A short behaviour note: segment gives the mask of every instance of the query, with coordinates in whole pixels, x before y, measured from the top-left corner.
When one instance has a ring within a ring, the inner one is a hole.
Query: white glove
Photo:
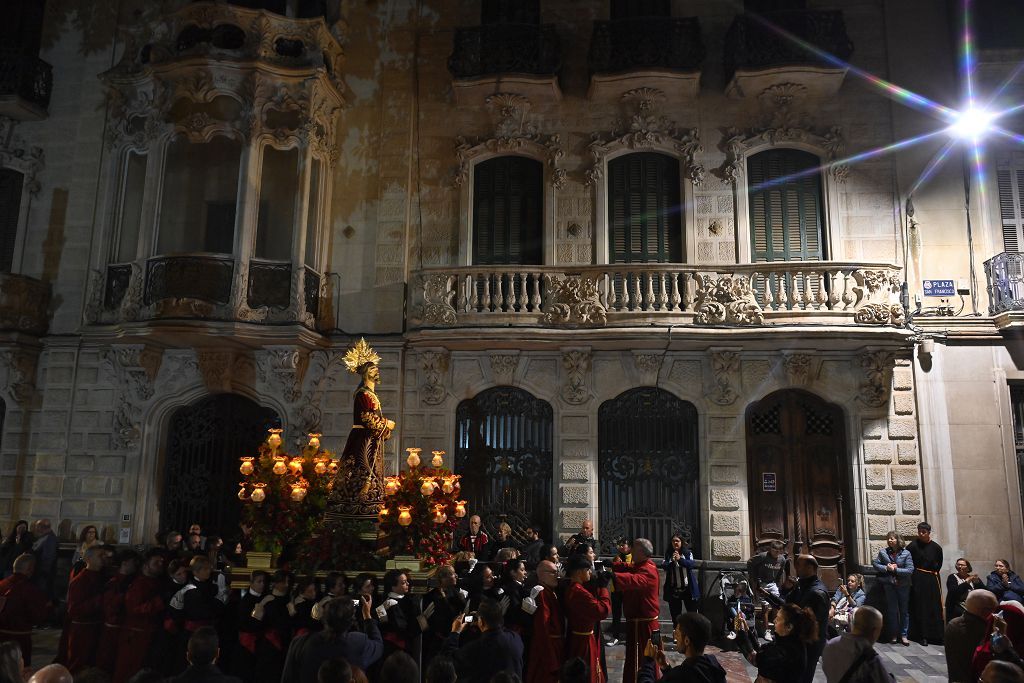
[[[311,617],[315,620],[320,621],[323,617],[323,606],[326,601],[331,598],[324,598],[313,606],[311,613]]]
[[[471,573],[479,561],[475,558],[473,558],[468,560],[469,568],[470,573]]]
[[[499,596],[504,594],[504,592],[503,588],[498,588],[496,592],[496,595],[500,595]]]
[[[544,590],[544,586],[540,585],[532,587],[530,594],[530,598],[536,600],[537,596]]]
[[[427,631],[429,626],[428,624],[427,617],[422,614],[416,617],[416,619],[421,631]]]
[[[463,600],[468,600],[469,595],[467,590],[463,589],[459,589],[458,593],[459,593]]]
[[[385,605],[380,605],[375,610],[378,618],[381,623],[387,623],[387,611]]]
[[[296,613],[296,605],[294,601],[289,601],[286,606],[289,616],[294,617]]]
[[[510,599],[507,595],[500,600],[499,604],[501,611],[502,615],[505,615],[511,603]]]
[[[422,611],[422,616],[429,619],[434,613],[436,608],[436,603],[432,602]]]
[[[522,611],[528,614],[534,614],[538,607],[536,601],[532,597],[527,597],[522,600],[521,607]]]
[[[251,615],[255,620],[262,620],[264,613],[266,604],[275,598],[272,594],[271,594],[264,597],[255,607]]]
[[[218,588],[218,592],[216,598],[224,604],[227,604],[229,597],[229,588],[227,585],[225,574],[219,572],[216,580]]]
[[[397,600],[389,598],[389,599],[385,600],[382,606],[383,606],[385,610],[389,609],[394,606],[398,604]]]

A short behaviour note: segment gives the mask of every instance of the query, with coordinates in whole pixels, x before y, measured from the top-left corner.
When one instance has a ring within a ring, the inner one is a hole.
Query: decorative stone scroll
[[[133,449],[140,444],[142,408],[153,396],[155,379],[162,361],[163,350],[143,345],[125,345],[112,347],[101,355],[101,366],[105,369],[120,393],[119,400],[114,401],[116,407],[113,417],[113,444],[116,449],[128,450]]]
[[[579,405],[586,403],[590,398],[590,393],[587,387],[587,380],[591,367],[592,357],[590,351],[580,350],[571,350],[563,353],[562,364],[565,372],[566,380],[561,390],[561,396],[568,404]]]
[[[585,173],[585,184],[589,186],[597,184],[603,177],[606,158],[614,152],[625,149],[635,150],[650,149],[668,152],[681,158],[684,175],[696,185],[702,184],[705,173],[704,167],[695,161],[695,155],[703,151],[696,129],[678,128],[674,122],[657,112],[660,103],[666,99],[662,91],[652,88],[638,88],[622,94],[622,100],[631,114],[623,119],[616,121],[611,132],[606,134],[594,133],[588,147],[592,160],[592,165]]]
[[[420,354],[421,367],[423,371],[424,381],[420,388],[421,401],[429,405],[437,405],[443,402],[447,396],[447,391],[444,385],[444,380],[449,366],[450,354],[444,350],[438,351],[425,351]]]
[[[607,323],[607,310],[601,301],[596,280],[591,277],[575,274],[562,276],[545,274],[544,279],[547,295],[543,310],[542,322],[547,325],[564,325],[568,324],[602,326]]]
[[[710,400],[719,405],[730,405],[735,402],[739,395],[732,384],[740,369],[740,356],[737,352],[729,351],[711,351],[710,360],[714,385],[708,395]]]
[[[10,399],[25,406],[34,394],[36,387],[35,381],[38,358],[38,349],[29,347],[12,347],[0,349],[0,392]]]
[[[514,383],[515,373],[519,366],[520,358],[518,354],[500,354],[496,353],[490,355],[490,364],[494,380],[496,384],[505,385],[511,385]]]
[[[864,374],[858,395],[858,400],[871,407],[881,407],[885,405],[889,397],[892,373],[895,362],[894,353],[887,351],[869,351],[860,355],[860,364]]]
[[[526,97],[512,93],[497,93],[486,98],[485,103],[498,114],[498,120],[492,137],[482,138],[456,137],[456,157],[458,164],[454,180],[455,185],[461,187],[470,180],[472,163],[477,159],[487,155],[505,152],[517,152],[546,162],[550,172],[550,183],[556,189],[564,188],[567,179],[566,170],[559,165],[564,155],[559,134],[545,135],[540,133],[534,125],[526,120],[531,104]]]
[[[420,317],[426,325],[451,326],[456,324],[457,320],[456,310],[451,304],[453,293],[450,288],[451,276],[441,273],[431,273],[422,276],[423,290],[423,302],[419,308]]]
[[[845,181],[849,173],[848,164],[836,163],[845,149],[845,143],[840,126],[832,127],[826,131],[819,133],[807,127],[788,126],[749,129],[747,132],[734,127],[725,130],[720,145],[726,157],[722,166],[716,171],[722,178],[735,183],[741,182],[744,160],[751,148],[763,144],[777,145],[782,143],[795,142],[803,143],[822,150],[826,159],[830,164],[829,171],[837,182]]]
[[[45,165],[44,150],[40,147],[27,145],[15,132],[16,122],[12,119],[0,115],[0,168],[12,169],[21,173],[24,178],[24,185],[32,196],[37,196],[41,188],[38,177]]]
[[[699,324],[718,324],[759,325],[764,324],[764,316],[761,308],[756,299],[749,277],[737,276],[716,276],[696,274],[698,285],[695,302],[696,310],[695,322]]]

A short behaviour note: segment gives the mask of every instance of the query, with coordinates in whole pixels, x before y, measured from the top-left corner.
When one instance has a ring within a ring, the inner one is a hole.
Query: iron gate
[[[278,416],[272,409],[261,406],[244,397],[231,394],[221,394],[204,398],[192,405],[179,408],[171,417],[165,451],[164,476],[160,509],[160,527],[162,531],[177,530],[184,533],[192,522],[199,522],[206,531],[229,536],[237,532],[239,517],[239,503],[236,497],[240,476],[238,470],[239,458],[244,455],[256,455],[257,448],[265,437],[267,428],[278,421]]]
[[[614,542],[617,537],[647,537],[653,542],[656,556],[664,552],[673,534],[678,533],[690,539],[693,548],[698,551],[702,548],[699,506],[699,473],[697,412],[695,406],[653,386],[630,390],[602,404],[599,409],[599,490],[601,554],[615,554]]]
[[[524,531],[527,526],[540,523],[543,529],[550,530],[552,521],[553,454],[552,449],[553,416],[550,404],[521,389],[504,386],[485,390],[472,399],[462,400],[457,409],[457,444],[455,456],[456,471],[462,475],[462,495],[469,503],[470,513],[480,515],[488,533],[492,535],[500,521],[508,521],[518,542],[524,540]]]

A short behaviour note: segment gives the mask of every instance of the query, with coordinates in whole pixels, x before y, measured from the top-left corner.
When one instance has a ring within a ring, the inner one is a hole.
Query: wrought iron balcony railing
[[[44,116],[48,108],[51,96],[53,81],[51,65],[37,57],[17,54],[7,50],[0,50],[0,101],[12,100],[20,98]]]
[[[989,314],[993,315],[1013,311],[1024,311],[1024,252],[1003,252],[984,262],[984,266],[987,282],[987,290],[989,297]]]
[[[421,271],[413,292],[414,326],[431,327],[517,325],[530,326],[589,326],[650,324],[745,325],[789,324],[805,322],[843,324],[851,323],[902,326],[906,318],[898,297],[902,278],[899,267],[887,264],[836,262],[774,262],[739,265],[699,266],[676,264],[619,264],[575,267],[517,266],[434,268]]]
[[[48,329],[50,318],[49,308],[51,297],[51,289],[50,284],[28,276],[10,273],[0,273],[0,331],[11,331],[37,335],[44,335]]]
[[[518,24],[507,23],[457,28],[454,35],[453,50],[448,62],[449,71],[455,79],[471,79],[489,75],[508,74],[555,75],[560,67],[560,42],[554,25]]]
[[[596,74],[622,72],[647,69],[665,69],[675,71],[690,72],[699,70],[705,56],[705,48],[701,38],[700,26],[698,18],[681,18],[638,17],[604,21],[595,21],[590,45],[589,60],[590,72]]]
[[[94,323],[128,322],[163,318],[240,321],[260,323],[298,323],[314,328],[320,316],[326,278],[311,268],[286,262],[254,260],[244,265],[231,255],[189,254],[152,257],[143,261],[109,265],[92,298],[98,302],[87,311],[87,318]]]
[[[761,16],[742,14],[736,17],[725,36],[724,59],[726,77],[731,78],[738,69],[761,69],[791,65],[808,65],[835,66],[801,45],[800,40],[845,62],[853,52],[853,44],[848,37],[842,10],[793,10],[772,13]],[[795,40],[784,33],[790,34],[800,41]]]

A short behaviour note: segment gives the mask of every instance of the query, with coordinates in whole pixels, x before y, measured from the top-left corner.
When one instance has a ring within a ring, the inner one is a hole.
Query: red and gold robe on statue
[[[656,567],[649,558],[638,564],[629,564],[618,562],[613,563],[615,589],[622,594],[623,610],[626,621],[626,659],[623,672],[623,683],[635,683],[636,676],[646,643],[651,639],[651,634],[659,630],[660,598],[660,578]],[[660,671],[655,662],[655,678],[660,677]]]
[[[124,604],[124,619],[121,627],[113,683],[124,683],[143,667],[156,633],[162,626],[165,604],[162,594],[163,583],[161,578],[139,575],[132,583],[125,595]]]
[[[610,596],[607,588],[596,588],[596,595],[578,582],[571,582],[563,595],[563,608],[566,616],[568,635],[566,651],[566,659],[581,657],[588,665],[590,673],[589,683],[603,683],[604,679],[600,658],[600,631],[594,627],[610,614],[611,608]]]
[[[384,442],[392,435],[387,425],[388,421],[382,414],[380,402],[376,394],[364,386],[360,386],[354,395],[353,424],[340,459],[338,479],[335,485],[334,503],[341,513],[356,515],[376,515],[384,499],[384,485],[383,456]]]
[[[537,609],[533,615],[532,636],[526,670],[526,683],[557,683],[565,657],[565,621],[564,612],[555,591],[545,588],[536,596]]]
[[[102,630],[104,615],[104,594],[105,582],[103,574],[99,571],[84,569],[75,575],[69,585],[67,603],[67,612],[64,626],[67,644],[66,667],[74,674],[95,664],[99,641]]]

